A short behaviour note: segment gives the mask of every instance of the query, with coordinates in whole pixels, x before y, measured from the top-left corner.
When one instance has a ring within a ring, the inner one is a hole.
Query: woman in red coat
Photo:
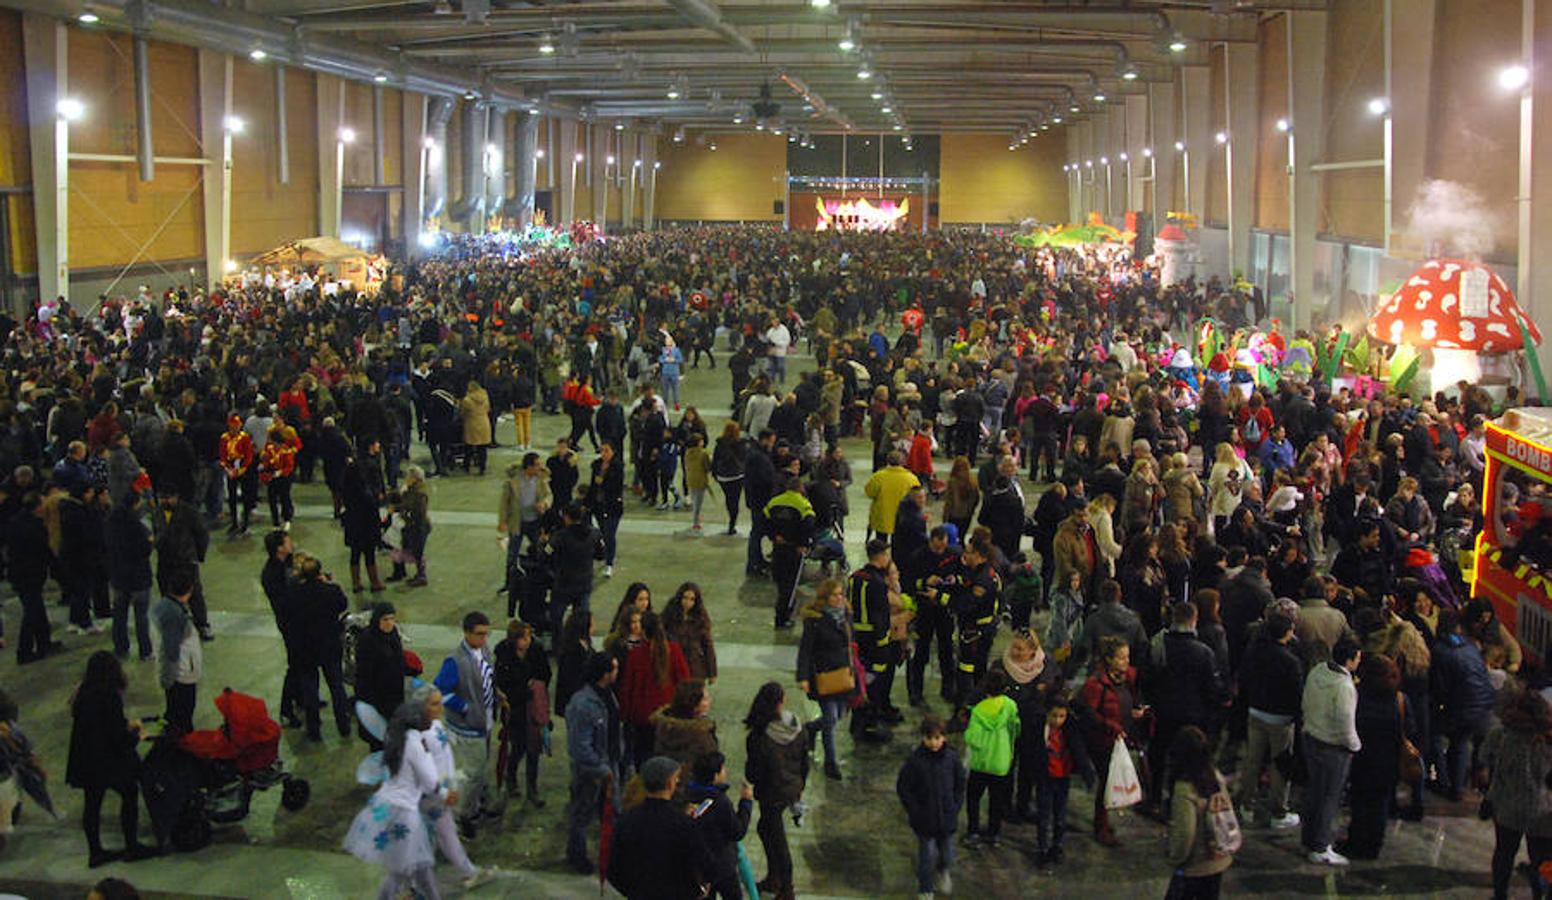
[[[1110,759],[1118,738],[1124,739],[1136,720],[1142,716],[1142,709],[1136,705],[1137,672],[1130,664],[1130,646],[1120,637],[1107,636],[1101,639],[1099,649],[1100,658],[1080,692],[1079,699],[1089,714],[1086,718],[1090,733],[1085,735],[1097,776],[1097,782],[1094,794],[1094,839],[1103,846],[1117,846],[1118,842],[1110,825],[1105,804]]]
[[[678,683],[689,678],[688,664],[678,645],[668,639],[657,614],[649,611],[641,617],[645,640],[629,651],[617,687],[621,719],[626,723],[626,738],[634,764],[638,767],[654,754],[654,726],[651,720],[652,714],[672,702]]]

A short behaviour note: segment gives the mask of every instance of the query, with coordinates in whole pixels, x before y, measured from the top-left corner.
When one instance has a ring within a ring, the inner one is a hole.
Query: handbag
[[[1399,754],[1399,767],[1400,779],[1403,783],[1412,784],[1421,780],[1424,775],[1424,767],[1421,753],[1405,734],[1406,716],[1405,695],[1398,693],[1397,699],[1402,731]]]
[[[850,693],[856,689],[856,682],[852,667],[849,665],[816,673],[815,680],[815,694],[822,698],[835,696]]]

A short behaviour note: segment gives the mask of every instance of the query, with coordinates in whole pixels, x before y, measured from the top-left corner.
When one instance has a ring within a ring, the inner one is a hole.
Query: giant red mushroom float
[[[1521,313],[1511,289],[1496,273],[1479,263],[1455,259],[1437,259],[1426,262],[1414,272],[1371,318],[1368,331],[1376,339],[1395,345],[1408,344],[1417,349],[1432,349],[1431,379],[1434,391],[1462,380],[1477,382],[1482,378],[1479,354],[1522,350]],[[1526,331],[1538,345],[1543,337],[1534,322],[1523,316]]]

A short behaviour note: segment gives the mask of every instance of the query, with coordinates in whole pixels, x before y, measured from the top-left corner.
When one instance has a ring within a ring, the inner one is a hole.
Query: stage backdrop
[[[886,192],[881,199],[875,191],[864,194],[850,192],[843,198],[839,191],[818,193],[812,192],[795,192],[790,195],[791,209],[790,223],[793,230],[819,230],[821,218],[820,205],[824,206],[827,214],[832,220],[838,215],[844,218],[859,214],[857,209],[831,209],[842,203],[864,200],[871,208],[897,211],[905,207],[894,230],[921,232],[923,214],[931,214],[938,201],[935,194],[925,199],[919,194],[903,194]],[[934,228],[938,226],[938,217],[933,213],[928,226]],[[826,223],[825,230],[832,230],[835,226],[834,221]],[[862,215],[875,215],[863,210]]]

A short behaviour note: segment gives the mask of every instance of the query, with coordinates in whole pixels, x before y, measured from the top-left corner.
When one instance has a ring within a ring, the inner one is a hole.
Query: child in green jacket
[[[998,845],[1001,826],[1010,806],[1012,783],[1011,776],[1015,741],[1021,726],[1016,702],[1007,696],[1008,678],[1002,670],[991,670],[982,683],[983,698],[971,708],[965,738],[968,756],[967,812],[968,829],[964,842],[968,848],[984,844],[994,847]],[[983,835],[979,826],[979,812],[981,796],[990,792],[988,828]]]

